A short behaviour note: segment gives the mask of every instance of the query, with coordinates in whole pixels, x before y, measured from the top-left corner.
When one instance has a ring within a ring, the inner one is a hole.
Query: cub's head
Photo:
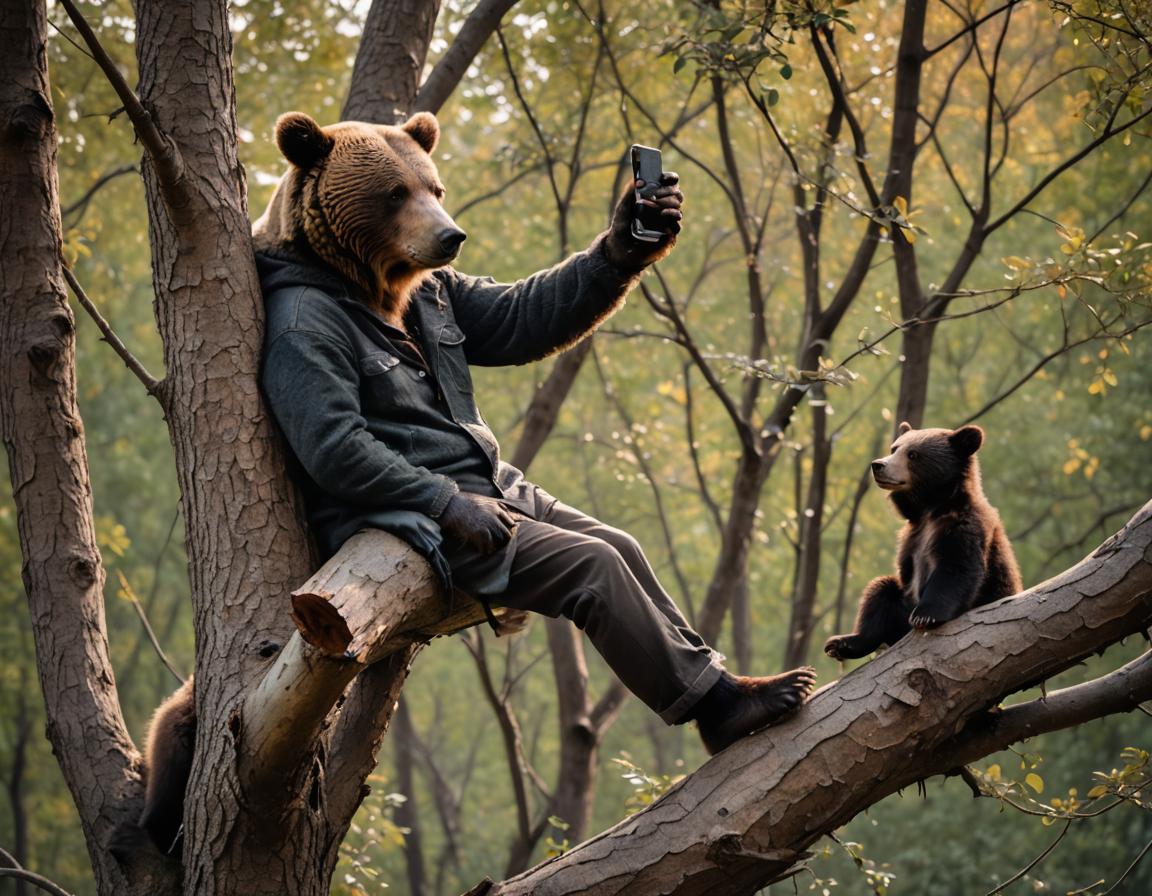
[[[401,316],[411,293],[430,270],[452,262],[466,236],[443,208],[444,189],[430,155],[439,140],[439,124],[430,113],[417,113],[400,127],[348,121],[322,128],[307,114],[292,111],[277,119],[276,143],[291,166],[263,217],[253,226],[257,250],[301,243],[362,289],[370,301],[389,316]]]
[[[902,422],[890,454],[871,463],[873,477],[879,487],[895,494],[927,497],[952,493],[974,473],[978,474],[977,460],[974,456],[983,443],[984,433],[980,427],[971,425],[952,430],[938,428],[915,430],[906,422]]]

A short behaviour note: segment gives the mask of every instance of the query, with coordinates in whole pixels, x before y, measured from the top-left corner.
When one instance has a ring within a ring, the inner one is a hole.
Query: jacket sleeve
[[[266,348],[261,381],[267,401],[291,448],[309,476],[328,494],[354,505],[415,510],[436,518],[459,488],[453,480],[412,464],[372,435],[361,412],[358,373],[351,349],[331,336],[304,330],[289,330],[276,336]]]
[[[483,366],[522,364],[540,359],[568,347],[584,338],[616,310],[640,274],[615,267],[604,254],[602,234],[589,248],[548,269],[511,284],[496,283],[492,278],[471,277],[452,270],[446,271],[444,280],[456,320],[465,337],[464,347],[468,363]]]

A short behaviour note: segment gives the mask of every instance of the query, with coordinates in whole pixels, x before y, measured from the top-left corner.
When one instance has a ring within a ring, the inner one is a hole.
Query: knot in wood
[[[70,579],[79,587],[86,590],[94,585],[98,581],[100,562],[98,558],[87,554],[80,554],[72,557],[68,564],[68,574]]]
[[[43,94],[33,90],[25,90],[25,100],[14,107],[9,117],[6,128],[7,135],[14,142],[40,142],[48,131],[53,120],[52,108]]]

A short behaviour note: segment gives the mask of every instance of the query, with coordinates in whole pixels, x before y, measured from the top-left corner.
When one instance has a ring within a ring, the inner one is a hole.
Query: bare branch
[[[174,221],[182,220],[181,212],[192,202],[185,176],[185,167],[180,151],[172,140],[158,128],[149,113],[100,43],[91,27],[71,0],[59,0],[89,48],[94,59],[119,97],[136,132],[155,168],[161,189]]]
[[[132,173],[139,173],[140,168],[132,163],[114,168],[100,176],[85,192],[80,198],[61,210],[62,217],[76,216],[75,220],[71,221],[69,226],[73,227],[77,226],[87,210],[91,201],[100,189],[121,176]]]
[[[166,406],[166,391],[163,383],[151,375],[144,366],[130,351],[112,329],[110,325],[95,306],[69,268],[62,267],[63,275],[81,305],[93,320],[101,331],[104,341],[108,343],[129,369],[145,387],[148,394],[152,396],[164,407]]]
[[[469,15],[444,56],[438,61],[418,92],[412,110],[437,112],[456,87],[477,54],[491,35],[498,27],[503,17],[515,4],[517,0],[480,0]]]

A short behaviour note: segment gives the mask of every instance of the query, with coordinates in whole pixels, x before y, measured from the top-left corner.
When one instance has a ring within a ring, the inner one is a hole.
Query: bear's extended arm
[[[656,193],[646,202],[662,209],[669,231],[656,243],[637,240],[630,231],[636,205],[635,192],[631,183],[616,205],[609,230],[597,237],[589,248],[548,269],[513,284],[498,284],[490,278],[473,278],[448,269],[441,276],[452,303],[456,320],[466,336],[465,351],[469,363],[484,366],[520,364],[537,360],[571,346],[595,330],[621,303],[644,269],[669,253],[681,228],[683,196],[676,173],[666,172]]]
[[[511,284],[499,283],[488,277],[472,277],[447,269],[441,275],[457,321],[466,338],[464,345],[468,363],[482,366],[515,365],[538,360],[571,346],[590,333],[615,311],[640,274],[618,268],[607,259],[603,246],[606,236],[600,235],[589,248],[548,269]]]
[[[266,348],[261,381],[267,401],[291,448],[309,476],[327,493],[351,504],[413,510],[437,517],[459,489],[453,480],[410,463],[370,433],[360,408],[359,375],[350,350],[330,336],[303,330],[292,330],[279,334]]]

